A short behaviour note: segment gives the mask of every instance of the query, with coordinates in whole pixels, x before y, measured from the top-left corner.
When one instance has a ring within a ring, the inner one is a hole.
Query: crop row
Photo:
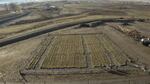
[[[82,39],[80,35],[72,35],[68,36],[57,36],[52,45],[51,44],[51,48],[43,63],[41,68],[45,69],[58,68],[77,68],[86,67],[85,58],[83,46],[82,41]]]
[[[60,36],[50,37],[47,38],[42,42],[40,47],[38,48],[37,49],[32,60],[32,61],[29,66],[29,69],[36,69],[34,68],[38,67],[38,63],[41,58],[43,54],[46,55],[43,62],[42,61],[41,69],[51,69],[74,68],[84,68],[88,66],[89,66],[89,63],[90,63],[90,66],[98,67],[102,67],[119,66],[126,65],[127,62],[130,61],[125,53],[114,43],[105,35],[103,34],[91,34],[89,35],[64,35]],[[48,46],[49,48],[47,54],[44,54],[47,48]],[[90,62],[88,62],[87,57],[89,57]],[[53,37],[53,41],[51,43],[50,39],[51,41]]]
[[[87,47],[88,45],[89,53],[92,57],[92,61],[94,66],[104,66],[110,64],[109,61],[110,60],[107,60],[105,49],[103,47],[100,43],[98,39],[97,39],[95,35],[86,35],[88,36],[84,36],[86,43]]]
[[[104,47],[107,51],[109,54],[108,54],[111,59],[113,60],[113,64],[118,66],[125,65],[128,60],[129,62],[128,56],[127,58],[127,54],[126,54],[114,43],[106,36],[104,35],[98,36],[99,40],[101,37],[101,41]]]
[[[30,61],[28,67],[28,69],[35,69],[40,59],[45,52],[47,48],[51,42],[54,37],[50,36],[49,38],[49,36],[45,38],[40,44],[32,53],[31,55],[33,56]]]
[[[127,60],[129,59],[127,58],[126,54],[119,50],[119,48],[109,39],[105,35],[101,34],[97,35],[90,35],[84,36],[85,40],[86,40],[86,44],[88,47],[90,53],[88,54],[90,54],[92,58],[93,66],[97,67],[101,66],[99,67],[106,66],[118,66],[125,65]]]

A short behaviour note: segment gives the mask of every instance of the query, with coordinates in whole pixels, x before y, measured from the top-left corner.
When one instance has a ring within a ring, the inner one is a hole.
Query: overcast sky
[[[0,0],[0,3],[6,3],[15,2],[13,3],[17,2],[20,3],[25,2],[38,1],[57,1],[55,0]]]
[[[36,1],[59,1],[57,0],[0,0],[0,3],[5,3],[16,2],[20,3],[23,2]],[[112,0],[114,1],[139,1],[150,2],[150,0]],[[71,0],[67,0],[69,1]],[[85,1],[87,0],[83,0]],[[110,1],[111,1],[111,0],[110,0]]]

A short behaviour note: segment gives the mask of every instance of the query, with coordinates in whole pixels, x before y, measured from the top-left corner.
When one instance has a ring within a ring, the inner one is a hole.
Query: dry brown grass
[[[31,31],[37,29],[47,28],[53,25],[61,24],[62,23],[67,23],[65,22],[69,23],[73,23],[75,21],[79,21],[77,22],[81,21],[94,20],[96,20],[106,18],[118,18],[121,16],[108,16],[94,15],[89,15],[87,13],[83,14],[74,16],[65,17],[57,19],[50,20],[46,21],[39,22],[28,24],[16,25],[5,27],[0,29],[0,36],[3,36],[3,38],[7,36],[12,35],[19,33],[21,33],[27,31]]]

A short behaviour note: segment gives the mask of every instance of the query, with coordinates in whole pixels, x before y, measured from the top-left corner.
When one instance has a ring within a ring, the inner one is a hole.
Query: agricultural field
[[[83,46],[83,41],[80,35],[74,35],[76,36],[72,35],[68,36],[64,35],[65,36],[58,36],[52,37],[55,39],[51,39],[52,41],[50,45],[46,45],[49,47],[47,52],[44,53],[46,54],[41,54],[36,53],[35,55],[35,59],[34,57],[32,61],[31,59],[31,63],[28,68],[29,69],[34,69],[34,66],[36,66],[38,60],[40,61],[39,57],[43,57],[41,56],[44,55],[46,56],[43,56],[44,58],[39,67],[41,67],[41,69],[45,69],[62,68],[82,68],[86,67],[86,57],[84,53],[85,53]],[[44,46],[46,47],[45,43],[41,43],[40,47],[41,46],[38,50],[39,50],[39,53],[41,53],[41,50],[44,50],[42,46]],[[48,39],[46,43],[49,43],[50,39],[48,42]],[[36,56],[37,55],[39,56]]]
[[[119,50],[119,48],[109,39],[105,36],[103,35],[89,35],[85,36],[86,43],[88,47],[92,57],[93,64],[95,67],[99,66],[103,67],[101,66],[117,66],[126,65],[126,62],[129,61],[127,55]]]
[[[57,38],[53,41],[55,42],[50,45],[52,45],[50,51],[48,53],[48,57],[47,55],[42,65],[42,69],[47,68],[82,68],[86,67],[86,63],[85,56],[84,51],[85,53],[83,46],[83,41],[81,37],[82,36],[78,36],[79,35],[75,36],[61,36],[55,37]]]
[[[69,34],[48,34],[50,35],[46,38],[48,39],[49,37],[49,41],[45,39],[44,40],[39,46],[41,46],[37,49],[39,50],[33,51],[37,53],[32,55],[34,55],[32,59],[29,63],[27,68],[26,68],[25,72],[23,70],[23,73],[32,73],[30,70],[36,71],[40,70],[40,73],[59,74],[69,74],[74,73],[74,69],[76,72],[77,73],[92,73],[90,72],[92,69],[92,72],[97,71],[97,68],[102,69],[114,67],[121,67],[128,66],[127,63],[128,62],[129,64],[131,60],[129,58],[126,53],[121,50],[117,45],[104,34],[100,33],[98,34],[92,33],[94,34],[73,34],[75,35]],[[59,69],[65,70],[63,71],[59,71]],[[55,71],[52,70],[55,69]],[[67,69],[68,72],[66,72]],[[48,44],[49,42],[49,46]],[[45,71],[46,69],[46,73]]]
[[[70,84],[74,81],[80,81],[76,84],[84,84],[129,84],[127,83],[134,84],[149,84],[150,72],[150,46],[144,46],[140,39],[143,38],[150,37],[150,18],[149,5],[138,5],[127,3],[113,3],[99,2],[99,0],[95,2],[92,0],[92,2],[80,1],[82,2],[69,2],[65,1],[59,2],[45,2],[33,3],[36,7],[23,9],[30,12],[30,14],[24,17],[19,18],[13,21],[8,25],[0,26],[0,46],[0,84],[5,84],[5,81],[10,81],[20,82],[24,84],[29,83],[38,84],[39,81],[45,84],[55,82],[63,83],[65,81],[69,82],[63,84]],[[53,7],[53,5],[59,8],[59,14],[53,14],[50,9],[44,8],[48,6]],[[6,14],[0,13],[0,17],[2,17]],[[16,82],[11,84],[17,84]]]
[[[52,36],[46,38],[42,41],[41,42],[39,47],[35,49],[34,53],[30,54],[33,56],[30,60],[31,60],[31,62],[28,66],[28,69],[34,69],[38,67],[36,66],[41,58],[41,57],[46,50],[48,45],[49,46],[51,44],[51,40],[55,39],[53,38],[55,37],[50,37]]]

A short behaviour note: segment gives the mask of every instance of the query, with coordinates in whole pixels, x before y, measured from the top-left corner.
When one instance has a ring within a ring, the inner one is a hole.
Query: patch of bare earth
[[[25,63],[26,59],[28,59],[29,58],[31,53],[37,46],[41,41],[43,39],[42,36],[41,36],[34,38],[23,41],[16,43],[6,46],[0,48],[0,81],[22,81],[22,77],[20,76],[19,71],[20,70],[25,67]]]
[[[111,39],[112,40],[126,53],[128,53],[128,55],[132,58],[133,58],[140,63],[142,63],[146,65],[148,67],[150,67],[150,48],[144,46],[138,42],[137,42],[130,37],[110,27],[106,26],[103,31],[104,33],[108,35]]]

